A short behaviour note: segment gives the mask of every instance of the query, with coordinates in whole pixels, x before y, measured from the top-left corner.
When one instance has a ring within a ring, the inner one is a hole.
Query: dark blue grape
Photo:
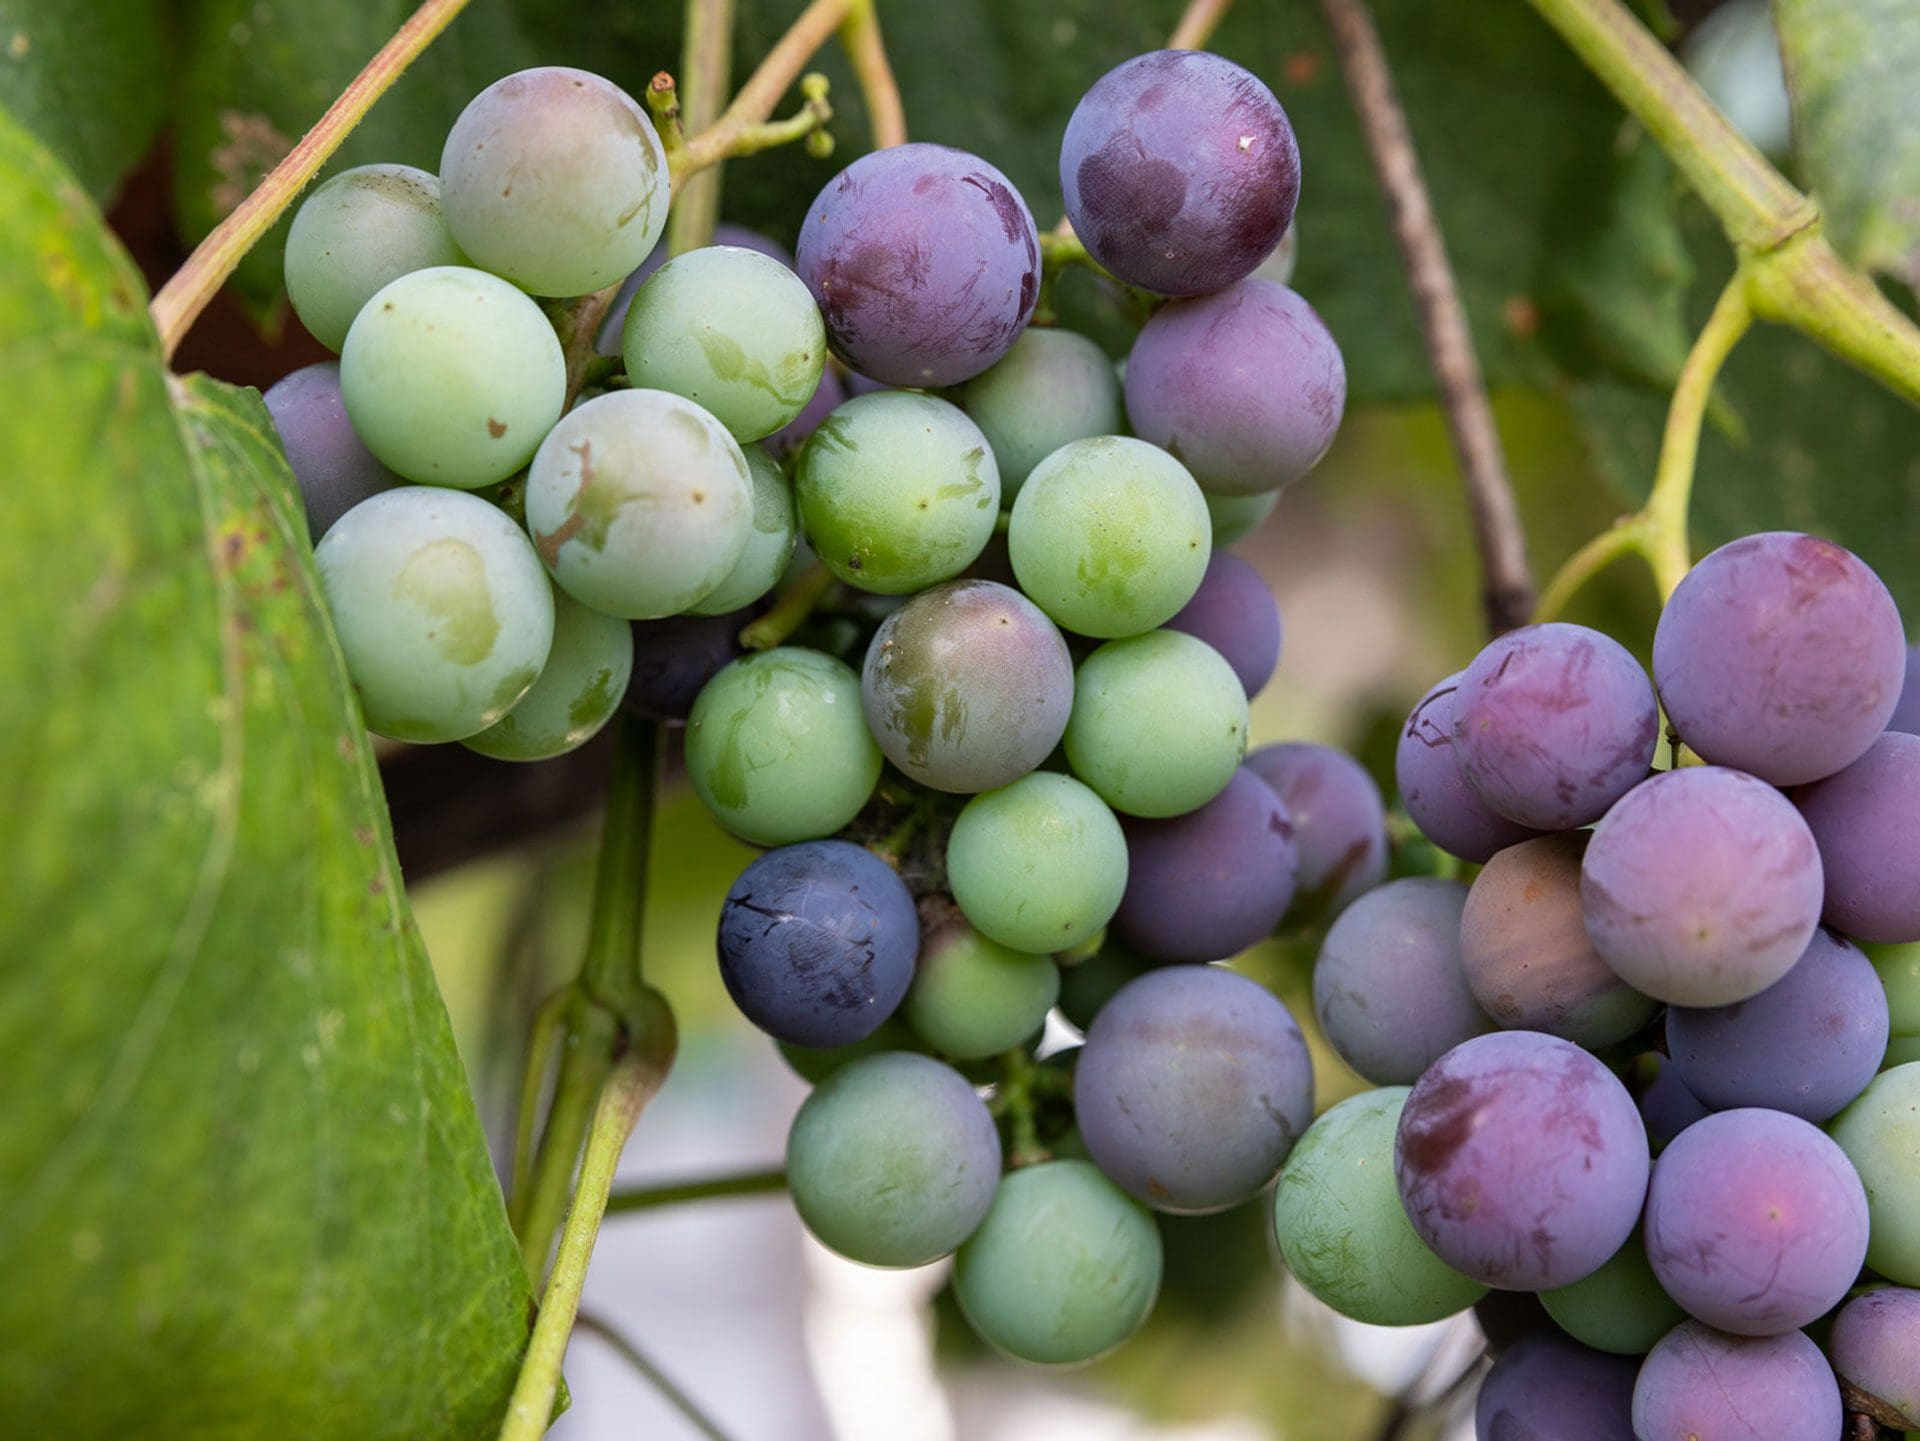
[[[1585,1347],[1547,1328],[1523,1336],[1501,1354],[1481,1385],[1475,1411],[1475,1441],[1634,1441],[1631,1414],[1639,1358],[1611,1355]]]
[[[743,652],[737,638],[741,628],[758,613],[758,607],[717,616],[680,615],[660,620],[633,622],[634,656],[632,676],[622,704],[632,713],[653,720],[684,721],[705,683]]]

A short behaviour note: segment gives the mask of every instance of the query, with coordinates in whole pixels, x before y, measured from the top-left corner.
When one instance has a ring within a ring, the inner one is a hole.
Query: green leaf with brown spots
[[[315,582],[300,504],[264,408],[253,392],[166,376],[137,276],[76,184],[11,119],[0,120],[0,390],[9,405],[0,443],[9,510],[0,535],[0,791],[7,898],[0,911],[0,1041],[10,1096],[0,1131],[0,1435],[75,1438],[467,1438],[493,1435],[527,1334],[528,1293],[447,1020],[402,892],[377,775]]]

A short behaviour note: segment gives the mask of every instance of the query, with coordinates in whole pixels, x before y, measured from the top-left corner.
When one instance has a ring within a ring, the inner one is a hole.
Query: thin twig
[[[1168,40],[1166,48],[1178,50],[1196,50],[1204,48],[1231,5],[1233,0],[1189,0],[1187,7]]]
[[[740,89],[717,122],[687,139],[686,169],[689,174],[724,159],[738,133],[765,122],[815,54],[835,32],[857,0],[812,0]]]
[[[785,1169],[774,1167],[767,1169],[690,1181],[615,1190],[609,1197],[607,1208],[609,1214],[643,1211],[690,1202],[711,1199],[777,1194],[786,1188]]]
[[[583,1310],[575,1318],[575,1333],[585,1332],[601,1340],[636,1372],[696,1430],[710,1441],[730,1441],[725,1432],[629,1338],[604,1319]]]
[[[1484,581],[1484,604],[1489,630],[1496,635],[1525,622],[1534,605],[1534,585],[1526,554],[1525,537],[1470,331],[1403,110],[1399,104],[1379,36],[1364,0],[1320,0],[1378,180],[1387,199],[1391,223],[1412,290],[1423,338],[1464,483]]]
[[[902,98],[883,43],[877,13],[876,0],[856,0],[840,26],[840,35],[868,112],[874,150],[906,144],[907,128]]]
[[[683,51],[679,83],[682,120],[687,129],[698,133],[715,123],[722,112],[730,76],[735,0],[687,0]],[[668,224],[669,252],[676,255],[710,242],[720,210],[722,167],[716,164],[680,178]]]
[[[833,587],[834,577],[824,564],[817,560],[791,581],[768,611],[742,629],[738,638],[742,647],[749,650],[768,650],[784,643]]]
[[[170,360],[190,327],[252,248],[262,238],[385,91],[465,7],[467,0],[425,0],[274,169],[199,245],[153,299],[149,311],[160,338],[163,358]]]

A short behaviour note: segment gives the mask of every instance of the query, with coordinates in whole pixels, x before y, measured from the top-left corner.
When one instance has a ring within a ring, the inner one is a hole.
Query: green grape
[[[1003,505],[1011,503],[1034,466],[1068,441],[1118,433],[1123,424],[1119,385],[1112,363],[1096,343],[1077,333],[1058,329],[1029,328],[1004,358],[967,383],[962,393],[962,406],[986,434],[1001,473]]]
[[[594,611],[556,590],[553,596],[554,614],[553,640],[548,659],[532,689],[497,723],[462,742],[470,749],[496,759],[520,761],[542,760],[571,751],[591,740],[615,713],[625,692],[633,664],[633,631],[628,622]]]
[[[790,1068],[811,1085],[817,1085],[839,1069],[852,1061],[883,1052],[924,1050],[919,1040],[897,1015],[882,1022],[876,1030],[860,1040],[838,1047],[806,1047],[787,1042],[776,1042],[776,1048]]]
[[[1920,1037],[1920,943],[1867,948],[1887,995],[1892,1048]]]
[[[365,304],[349,329],[341,354],[341,393],[354,430],[378,459],[403,476],[417,482],[475,489],[501,481],[526,464],[561,414],[566,391],[566,367],[560,345],[547,319],[531,298],[494,276],[468,268],[444,266],[415,271],[388,283]]]
[[[630,382],[681,394],[708,409],[743,443],[761,439],[784,427],[803,410],[819,385],[827,352],[824,324],[810,292],[795,273],[775,259],[742,247],[708,246],[672,258],[640,286],[626,315],[622,345]]]
[[[903,1014],[915,1032],[935,1050],[960,1060],[985,1058],[1021,1045],[1041,1028],[1060,991],[1059,971],[1050,956],[1015,951],[985,937],[957,916],[924,935],[913,983],[903,1004]]]
[[[438,177],[404,164],[375,164],[346,169],[319,187],[299,206],[288,232],[283,266],[288,296],[303,325],[320,343],[338,354],[357,315],[368,299],[394,279],[421,269],[469,264],[445,226]]]
[[[370,730],[415,743],[466,739],[496,723],[533,687],[549,655],[555,623],[552,591],[524,534],[502,512],[477,497],[437,487],[407,487],[382,492],[357,505],[331,527],[315,551],[315,565],[347,666]]]
[[[953,1281],[955,1296],[966,1319],[985,1341],[1015,1358],[1042,1364],[1069,1365],[1090,1361],[1122,1344],[1143,1324],[1158,1294],[1164,1256],[1159,1233],[1147,1210],[1108,1181],[1090,1161],[1068,1159],[1027,1166],[1005,1176],[984,1222],[957,1253]]]
[[[687,609],[690,614],[710,616],[726,614],[752,604],[773,590],[786,572],[796,546],[798,527],[791,483],[771,456],[757,443],[742,446],[752,489],[751,523],[745,548],[731,571],[715,590]]]
[[[1159,630],[1102,644],[1082,662],[1076,674],[1072,711],[1064,737],[1065,752],[1076,774],[1119,812],[1162,819],[1192,811],[1221,793],[1245,755],[1249,713],[1246,692],[1229,662],[1203,641],[1179,631]]]
[[[1883,1060],[1883,1068],[1889,1068],[1914,1062],[1920,1060],[1920,1035],[1892,1036]]]
[[[538,67],[507,76],[478,93],[458,117],[445,142],[440,169],[448,227],[474,263],[540,296],[575,296],[593,292],[624,278],[646,259],[665,228],[670,192],[666,154],[650,121],[635,101],[611,82],[589,72],[563,67]]]
[[[966,919],[987,937],[1017,951],[1045,954],[1079,945],[1101,930],[1116,912],[1127,882],[1127,850],[1120,824],[1093,790],[1069,776],[1042,771],[974,797],[962,810],[950,833],[946,858],[950,890]]]
[[[1920,1063],[1906,1063],[1880,1073],[1863,1093],[1829,1124],[1829,1132],[1850,1159],[1864,1186],[1868,1197],[1870,1236],[1865,1265],[1889,1280],[1906,1287],[1920,1287],[1920,1207],[1914,1200],[1920,1193]]]
[[[753,534],[754,487],[742,449],[718,421],[687,399],[657,390],[621,390],[581,403],[553,428],[533,459],[526,490],[526,522],[541,556],[560,587],[595,610],[630,619],[657,619],[682,613],[726,582]]]
[[[1624,1355],[1644,1355],[1672,1328],[1687,1319],[1683,1308],[1663,1291],[1649,1263],[1641,1231],[1637,1227],[1618,1252],[1595,1272],[1572,1284],[1538,1293],[1540,1302],[1563,1331],[1595,1350]]]
[[[1213,546],[1217,549],[1231,545],[1246,537],[1264,523],[1278,503],[1280,492],[1274,491],[1244,495],[1219,495],[1203,492],[1211,522]]]
[[[1211,554],[1211,523],[1203,496],[1185,467],[1165,452],[1140,440],[1110,436],[1073,441],[1053,452],[1032,470],[1013,505],[1008,536],[1011,564],[1022,589],[1063,628],[1097,638],[1123,637],[1151,630],[1173,617],[1195,595]]]
[[[697,794],[724,827],[746,840],[769,847],[831,836],[860,812],[878,782],[883,757],[863,723],[858,676],[840,660],[805,648],[783,647],[737,659],[718,672],[702,689],[689,716],[685,742],[687,775]]]
[[[797,459],[795,489],[802,527],[815,552],[832,573],[853,587],[882,594],[908,594],[955,576],[979,556],[994,532],[1001,487],[993,454],[979,428],[957,408],[930,395],[893,389],[860,396],[835,409],[806,442]]]
[[[820,1082],[797,1113],[788,1138],[786,1172],[789,1192],[807,1229],[832,1250],[864,1264],[887,1267],[917,1267],[949,1254],[977,1229],[993,1202],[1001,1167],[1001,1148],[994,1122],[971,1084],[952,1068],[923,1055],[893,1052],[867,1056],[840,1067]]]
[[[1466,1309],[1487,1293],[1487,1288],[1451,1269],[1415,1233],[1403,1210],[1394,1170],[1395,1133],[1410,1087],[1385,1087],[1347,1098],[1317,1119],[1290,1153],[1274,1196],[1274,1228],[1288,1269],[1305,1288],[1341,1314],[1374,1325],[1410,1325],[1434,1321]]]

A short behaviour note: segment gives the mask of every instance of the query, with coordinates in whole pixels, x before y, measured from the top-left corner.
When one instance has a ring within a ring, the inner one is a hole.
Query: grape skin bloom
[[[1296,898],[1303,912],[1328,915],[1339,913],[1386,878],[1388,859],[1385,806],[1377,784],[1360,763],[1336,748],[1307,742],[1287,742],[1262,747],[1248,754],[1245,767],[1272,787],[1291,815],[1299,861]]]
[[[1069,949],[1090,939],[1113,918],[1127,884],[1127,847],[1118,820],[1091,789],[1069,776],[1037,771],[1005,787],[979,794],[965,805],[950,832],[946,858],[949,886],[962,913],[981,933],[1016,951],[1047,953]]]
[[[987,437],[1000,468],[1004,502],[1010,503],[1035,465],[1059,447],[1074,440],[1117,433],[1121,426],[1120,387],[1111,362],[1095,342],[1069,330],[1032,328],[1024,332],[1006,357],[967,383],[960,402]]]
[[[1793,798],[1820,848],[1825,886],[1824,916],[1828,924],[1864,941],[1886,943],[1920,942],[1920,736],[1890,731],[1875,740],[1861,757],[1834,775],[1797,789]]]
[[[1217,650],[1232,666],[1250,701],[1271,679],[1279,661],[1282,637],[1280,613],[1271,590],[1259,572],[1240,557],[1215,549],[1198,588],[1190,601],[1166,623],[1166,628],[1195,636]]]
[[[1898,1428],[1920,1429],[1920,1290],[1886,1286],[1857,1297],[1841,1308],[1833,1323],[1827,1348],[1840,1378],[1858,1391],[1873,1398],[1888,1414],[1879,1418]]]
[[[1475,1407],[1475,1435],[1478,1441],[1632,1441],[1631,1413],[1638,1366],[1633,1359],[1598,1352],[1545,1328],[1524,1336],[1500,1355],[1482,1383]]]
[[[1454,740],[1454,711],[1462,672],[1438,682],[1414,707],[1401,731],[1395,754],[1396,785],[1407,813],[1424,836],[1436,846],[1465,860],[1484,863],[1499,851],[1540,833],[1493,811],[1467,783]]]
[[[271,386],[263,396],[301,493],[311,539],[316,543],[341,516],[368,497],[406,483],[372,454],[352,428],[341,394],[338,364],[327,362],[296,369]]]
[[[1633,1436],[1644,1441],[1706,1441],[1831,1441],[1842,1433],[1843,1407],[1831,1367],[1808,1336],[1796,1331],[1764,1338],[1730,1336],[1695,1321],[1687,1321],[1664,1337],[1643,1363],[1632,1394]]]
[[[505,716],[485,730],[462,741],[469,749],[497,759],[517,761],[543,760],[575,750],[595,736],[618,709],[630,677],[633,660],[633,633],[629,623],[586,608],[560,591],[553,595],[554,617],[553,641],[546,663],[532,688]]]

